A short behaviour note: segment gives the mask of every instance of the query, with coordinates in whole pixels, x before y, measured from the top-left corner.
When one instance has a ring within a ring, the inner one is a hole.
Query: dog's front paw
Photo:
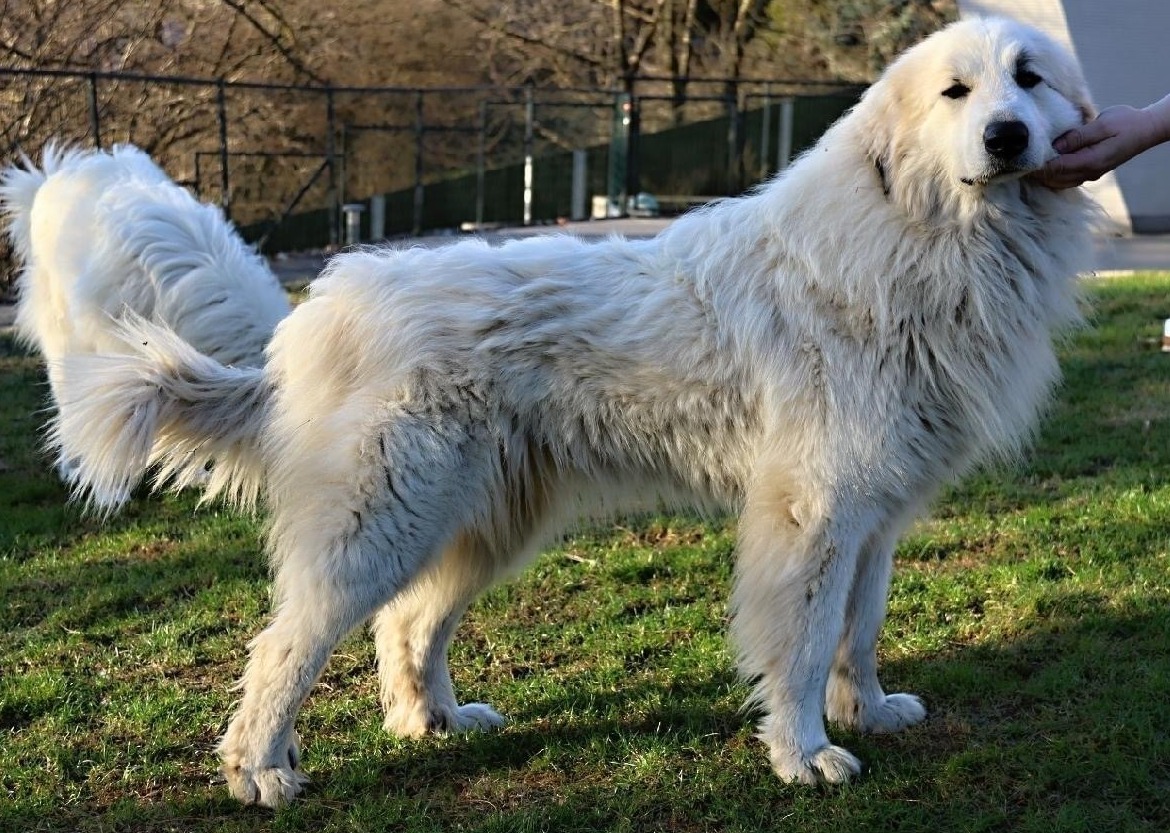
[[[257,804],[271,808],[276,808],[288,802],[302,791],[304,786],[310,780],[299,770],[300,754],[298,743],[294,740],[288,746],[283,760],[269,765],[250,765],[239,755],[223,752],[221,772],[233,797],[244,804]]]
[[[771,754],[772,766],[779,778],[785,782],[811,785],[844,783],[861,773],[861,762],[847,750],[837,746],[828,744],[809,754],[795,754],[773,750]]]

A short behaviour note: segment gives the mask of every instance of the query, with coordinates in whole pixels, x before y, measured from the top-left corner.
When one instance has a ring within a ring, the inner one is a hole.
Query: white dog
[[[22,339],[39,350],[46,361],[53,398],[60,402],[60,362],[65,356],[126,350],[114,331],[115,321],[126,309],[171,328],[195,348],[225,364],[260,365],[275,325],[291,311],[286,295],[262,259],[243,242],[216,207],[200,203],[170,179],[144,152],[130,145],[116,146],[111,152],[63,150],[51,144],[45,150],[40,170],[29,160],[0,171],[0,210],[8,221],[7,231],[22,269],[18,278],[17,332]]]
[[[264,369],[224,369],[160,327],[132,322],[123,338],[139,355],[65,363],[66,395],[53,437],[61,455],[80,459],[82,481],[97,504],[114,503],[153,461],[180,482],[214,462],[212,489],[247,504],[262,493],[271,515],[268,543],[275,575],[275,618],[251,645],[241,703],[219,747],[231,792],[242,801],[276,806],[302,789],[294,718],[340,638],[372,615],[387,729],[404,735],[494,727],[503,719],[487,705],[458,703],[447,667],[448,644],[464,609],[491,582],[515,570],[565,524],[585,515],[661,500],[728,506],[740,515],[731,627],[774,769],[787,782],[843,782],[860,771],[859,760],[827,738],[825,720],[860,731],[889,732],[921,722],[926,710],[916,695],[885,692],[878,680],[876,651],[896,539],[942,485],[983,459],[1018,453],[1059,375],[1050,335],[1079,321],[1076,275],[1090,264],[1089,207],[1081,192],[1045,190],[1025,178],[1053,155],[1052,140],[1093,113],[1080,72],[1070,54],[1037,32],[1002,20],[958,23],[905,53],[799,163],[756,193],[683,217],[653,241],[588,244],[566,237],[532,239],[496,248],[470,241],[439,250],[357,251],[334,258],[306,302],[278,327]]]

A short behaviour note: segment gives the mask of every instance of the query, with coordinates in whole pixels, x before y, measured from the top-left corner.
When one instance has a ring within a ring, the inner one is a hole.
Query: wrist
[[[1163,142],[1170,141],[1170,95],[1142,109],[1149,119],[1150,133],[1150,147]]]

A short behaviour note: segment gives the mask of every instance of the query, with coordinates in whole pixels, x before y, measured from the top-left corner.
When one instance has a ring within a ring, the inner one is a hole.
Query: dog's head
[[[950,190],[973,189],[1021,177],[1042,167],[1055,153],[1051,143],[1064,132],[1089,120],[1095,113],[1078,62],[1065,48],[1035,29],[1004,19],[973,19],[953,24],[916,45],[897,59],[867,93],[858,108],[870,153],[885,178],[911,174],[918,182],[927,179]]]

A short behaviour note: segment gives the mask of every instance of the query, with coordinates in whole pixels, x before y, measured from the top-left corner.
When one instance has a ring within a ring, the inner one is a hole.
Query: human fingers
[[[1126,151],[1113,136],[1102,141],[1088,145],[1077,151],[1060,155],[1051,160],[1037,173],[1036,178],[1048,187],[1058,189],[1076,187],[1087,181],[1098,179],[1126,158]]]
[[[1072,153],[1095,144],[1114,135],[1114,131],[1103,121],[1097,119],[1079,127],[1071,129],[1057,138],[1052,144],[1057,153],[1066,154]]]
[[[1084,174],[1078,170],[1073,169],[1064,161],[1066,157],[1056,157],[1029,177],[1031,179],[1048,188],[1055,190],[1062,190],[1079,186],[1087,180]]]

